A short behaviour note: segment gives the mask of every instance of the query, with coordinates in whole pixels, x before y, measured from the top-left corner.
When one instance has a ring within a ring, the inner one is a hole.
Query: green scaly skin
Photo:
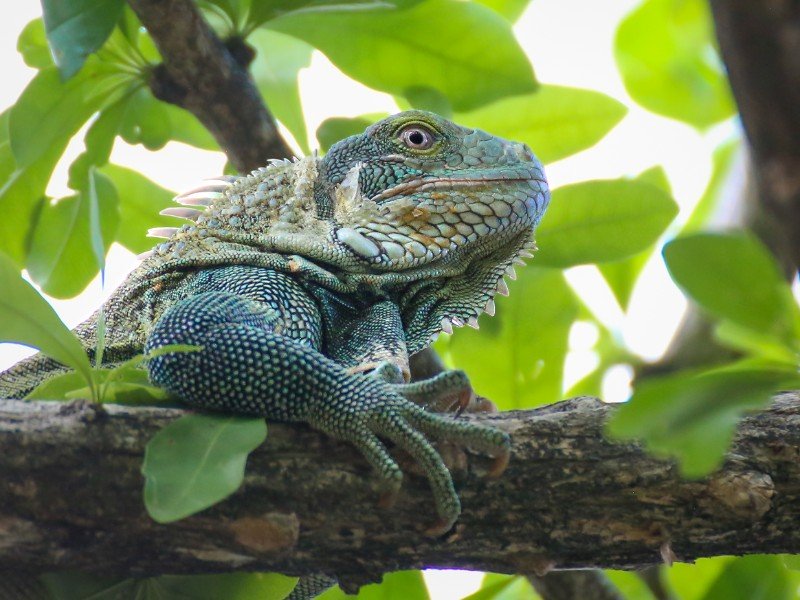
[[[494,313],[493,295],[507,291],[502,277],[533,250],[533,233],[550,199],[541,165],[525,146],[460,126],[427,112],[411,111],[392,116],[335,145],[326,156],[275,162],[246,176],[220,178],[177,198],[181,206],[164,212],[189,221],[178,229],[155,229],[151,234],[168,238],[151,252],[104,306],[107,328],[106,361],[112,364],[171,343],[202,345],[201,352],[168,354],[149,362],[150,379],[193,406],[284,421],[303,421],[358,448],[379,475],[388,505],[402,482],[403,474],[381,440],[386,438],[409,453],[423,467],[432,488],[439,521],[428,530],[432,535],[448,531],[460,514],[460,504],[449,473],[429,440],[453,441],[497,457],[496,472],[504,467],[510,444],[508,435],[498,430],[448,418],[425,409],[422,400],[463,394],[470,389],[465,374],[453,371],[424,382],[409,384],[408,356],[428,346],[438,333],[466,324],[475,326],[481,312]],[[0,397],[23,397],[41,382],[65,369],[39,354],[0,375]],[[96,315],[75,329],[90,354],[96,338]]]

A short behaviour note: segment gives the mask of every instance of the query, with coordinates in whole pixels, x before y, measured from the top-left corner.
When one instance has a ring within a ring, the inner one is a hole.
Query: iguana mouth
[[[418,178],[403,182],[381,192],[369,199],[374,202],[380,202],[399,195],[406,195],[431,191],[476,187],[485,187],[499,183],[518,183],[531,181],[541,183],[546,183],[542,179],[528,175],[514,174],[516,175],[483,177],[476,178],[454,177]]]

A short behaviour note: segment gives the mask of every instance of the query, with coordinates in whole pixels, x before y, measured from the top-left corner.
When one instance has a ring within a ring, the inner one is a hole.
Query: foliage
[[[660,249],[665,235],[678,236],[663,247],[663,258],[676,285],[714,321],[717,341],[741,354],[738,361],[636,382],[633,398],[619,410],[608,431],[617,437],[642,439],[652,451],[678,458],[684,474],[698,477],[717,467],[741,415],[764,404],[777,388],[798,385],[797,366],[800,349],[800,310],[771,255],[751,237],[737,233],[705,234],[740,142],[735,138],[719,146],[706,192],[680,228],[671,225],[679,210],[663,168],[656,166],[636,176],[585,181],[554,188],[551,207],[538,233],[539,253],[510,285],[511,297],[497,299],[497,317],[480,319],[481,331],[466,330],[440,339],[436,347],[450,364],[467,370],[477,390],[504,409],[527,408],[562,398],[571,331],[578,319],[598,328],[597,365],[570,392],[597,394],[606,371],[615,364],[640,364],[615,331],[593,314],[568,283],[563,270],[578,265],[595,264],[620,306],[625,311],[644,267]],[[138,172],[108,162],[117,139],[156,151],[173,140],[216,151],[217,143],[189,112],[154,97],[147,83],[161,56],[131,10],[120,0],[62,2],[43,0],[44,17],[30,22],[20,34],[17,47],[25,62],[38,71],[16,103],[0,117],[0,339],[34,346],[73,370],[39,386],[28,398],[148,404],[171,402],[168,395],[148,382],[144,366],[156,353],[113,365],[102,365],[102,327],[91,364],[86,351],[20,273],[25,268],[31,281],[50,296],[75,296],[104,268],[106,251],[115,242],[136,253],[148,250],[147,228],[173,225],[175,219],[158,215],[174,195]],[[528,0],[197,0],[202,12],[223,39],[245,41],[256,53],[249,71],[272,114],[288,129],[303,152],[318,144],[322,151],[385,115],[369,114],[353,118],[331,114],[315,132],[309,130],[297,76],[317,49],[342,71],[370,88],[393,95],[398,106],[434,110],[467,125],[527,143],[546,165],[594,146],[626,117],[629,106],[598,91],[539,83],[512,29]],[[619,24],[613,51],[627,93],[640,106],[704,130],[736,114],[713,39],[708,7],[700,0],[644,0]],[[151,440],[144,465],[146,509],[160,523],[181,519],[223,500],[240,486],[248,453],[264,441],[267,429],[261,419],[192,415],[176,420]],[[212,598],[282,598],[294,586],[294,579],[264,574],[109,580],[62,572],[44,578],[55,598]],[[791,598],[798,586],[795,557],[722,558],[675,566],[665,572],[665,586],[681,599]],[[428,598],[420,572],[387,574],[382,585],[364,587],[358,597]],[[488,575],[473,599],[536,598],[525,577]],[[62,198],[47,197],[48,183],[70,140],[82,130],[85,149],[69,167],[69,194]],[[626,599],[651,598],[649,591],[631,573],[608,573]],[[167,347],[158,353],[196,350],[192,347]],[[328,600],[344,595],[336,588],[325,595]]]
[[[645,0],[621,22],[617,32],[614,51],[618,66],[628,93],[643,106],[657,113],[684,121],[701,128],[709,126],[734,114],[735,110],[722,64],[714,48],[712,27],[708,4],[702,0]]]
[[[215,504],[236,491],[243,481],[245,462],[248,454],[266,440],[267,429],[263,419],[193,414],[182,417],[161,430],[151,439],[146,448],[142,472],[145,477],[144,499],[146,508],[153,519],[161,523],[167,523],[179,520]]]

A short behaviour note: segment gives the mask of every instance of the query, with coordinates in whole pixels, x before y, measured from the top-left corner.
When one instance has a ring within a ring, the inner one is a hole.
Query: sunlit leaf
[[[184,598],[188,600],[261,600],[283,600],[290,593],[297,583],[297,578],[275,573],[225,573],[221,574],[183,576],[166,575],[150,579],[164,591],[160,598]]]
[[[598,269],[608,284],[621,307],[627,309],[637,280],[654,251],[653,245],[642,252],[621,261],[606,262],[598,265]],[[659,165],[646,170],[639,175],[636,179],[641,182],[648,183],[661,189],[668,195],[673,196],[669,180],[663,168]]]
[[[731,561],[726,565],[717,579],[708,589],[702,600],[729,600],[733,598],[745,598],[749,600],[792,600],[796,598],[796,587],[791,580],[787,571],[779,556],[771,555],[753,555],[740,557]]]
[[[36,18],[28,23],[23,29],[19,36],[17,44],[17,49],[23,57],[23,59],[28,66],[38,69],[41,69],[53,66],[52,56],[47,41],[43,22],[41,18]]]
[[[35,221],[37,212],[44,199],[45,190],[52,172],[65,147],[55,146],[31,164],[22,168],[17,168],[8,140],[0,142],[0,212],[4,216],[0,221],[0,251],[12,258],[21,268],[24,264],[31,227]]]
[[[265,1],[231,0],[208,0],[224,9],[227,14],[231,16],[242,13],[242,5],[250,4],[247,11],[247,26],[251,28],[281,17],[287,17],[297,14],[309,15],[314,16],[331,12],[347,11],[352,12],[364,12],[384,14],[400,9],[410,8],[424,0],[269,0]]]
[[[617,260],[636,254],[652,245],[677,214],[678,208],[673,199],[656,186],[634,180],[619,179],[590,181],[561,187],[553,191],[550,206],[536,234],[540,249],[535,259],[537,265],[560,267]]]
[[[637,385],[630,401],[620,406],[609,424],[609,430],[615,437],[642,439],[650,451],[660,454],[675,456],[680,460],[682,473],[690,477],[703,476],[720,465],[739,419],[745,411],[765,407],[774,392],[800,385],[800,378],[793,367],[754,368],[744,364],[741,368],[733,367],[697,373],[682,373],[645,380]]]
[[[681,600],[701,600],[710,586],[716,581],[725,567],[736,558],[726,556],[698,559],[694,564],[676,563],[665,570],[665,583],[668,589],[674,593]]]
[[[236,491],[242,483],[247,456],[266,439],[266,425],[263,419],[203,414],[191,414],[178,419],[157,433],[147,445],[142,470],[145,479],[144,500],[148,512],[153,519],[161,523],[173,522],[205,509],[219,502]]]
[[[540,598],[533,589],[526,577],[520,576],[487,573],[482,582],[480,590],[464,598],[463,600],[537,600]]]
[[[663,254],[671,276],[686,293],[703,308],[718,318],[730,320],[742,326],[795,343],[800,312],[776,262],[767,249],[753,237],[745,234],[725,234],[701,233],[675,239],[664,247]]]
[[[43,16],[47,37],[56,63],[63,78],[68,79],[80,70],[88,56],[99,49],[111,33],[122,12],[125,0],[71,0],[67,2],[60,0],[42,0]]]
[[[49,378],[34,388],[25,398],[27,400],[66,400],[71,392],[83,389],[87,387],[87,381],[83,375],[75,371],[71,371]],[[92,374],[93,376],[97,374],[97,370],[93,369]],[[86,396],[91,398],[91,393]]]
[[[42,208],[34,229],[26,266],[32,278],[47,294],[60,298],[71,297],[82,291],[98,271],[98,254],[103,256],[113,240],[119,223],[119,212],[117,192],[111,181],[97,173],[93,178],[95,199],[101,239],[96,241],[97,247],[93,247],[90,219],[91,192],[88,190],[52,203],[47,203]]]
[[[142,87],[132,94],[127,103],[123,118],[120,124],[120,132],[124,140],[131,144],[141,144],[152,151],[162,148],[170,139],[171,129],[167,113],[166,104],[153,97],[149,89]]]
[[[116,137],[120,130],[132,94],[128,94],[112,105],[106,107],[92,123],[88,129],[85,138],[85,151],[70,165],[69,176],[69,185],[71,189],[80,190],[86,190],[89,184],[88,179],[89,170],[93,167],[101,167],[108,162]]]
[[[429,600],[429,595],[421,571],[399,571],[384,575],[382,583],[372,584],[361,587],[357,595],[347,595],[337,586],[318,596],[316,600]]]
[[[747,327],[742,326],[730,320],[723,320],[714,329],[714,336],[721,344],[755,357],[773,362],[782,363],[789,365],[796,365],[800,362],[796,342],[793,348],[786,342],[767,331],[760,331]]]
[[[639,573],[630,571],[605,570],[604,573],[609,580],[618,590],[624,600],[653,600],[653,595],[644,580]]]
[[[490,9],[473,3],[454,0],[430,0],[406,10],[358,11],[331,8],[313,13],[296,12],[268,22],[267,27],[299,38],[319,49],[343,72],[370,87],[396,95],[402,95],[421,84],[439,91],[448,98],[455,110],[467,110],[505,96],[533,91],[535,84],[528,59],[515,39],[508,22]]]
[[[515,22],[522,14],[530,2],[530,0],[476,0],[480,3],[492,9],[503,16],[511,22]]]
[[[129,84],[129,79],[95,62],[84,69],[76,76],[63,83],[56,68],[52,67],[41,70],[27,86],[11,110],[9,128],[11,148],[19,168],[27,167],[56,147],[64,148],[68,141],[89,118],[100,108],[114,103],[125,86]]]
[[[293,37],[262,29],[255,32],[248,37],[248,42],[256,47],[257,53],[250,67],[253,77],[271,112],[292,134],[304,152],[309,154],[308,136],[299,93],[298,74],[301,68],[309,67],[313,48],[307,44]]]
[[[502,409],[514,409],[527,408],[559,400],[562,396],[563,367],[568,345],[569,330],[578,313],[577,300],[560,271],[529,266],[520,268],[518,281],[510,282],[511,295],[507,298],[496,297],[496,317],[482,316],[479,321],[480,330],[476,331],[465,327],[454,332],[446,346],[446,357],[457,367],[467,372],[476,391],[492,400]]]
[[[628,110],[623,104],[602,93],[583,89],[552,85],[541,85],[536,92],[503,99],[473,111],[458,113],[455,118],[461,124],[477,127],[504,138],[526,143],[543,163],[549,163],[588,148],[595,144],[613,128],[624,116]]]
[[[795,554],[793,555],[789,554],[781,555],[785,568],[796,571],[800,571],[800,555]]]
[[[99,170],[112,181],[118,190],[124,190],[119,199],[120,227],[119,225],[115,240],[131,251],[137,253],[145,252],[154,246],[154,240],[146,237],[148,228],[163,226],[179,226],[184,222],[178,219],[159,215],[159,211],[171,206],[175,206],[172,200],[174,193],[161,187],[136,171],[113,164],[108,164]]]
[[[730,93],[723,66],[714,46],[712,24],[707,3],[703,0],[645,0],[622,21],[617,31],[614,51],[617,64],[627,91],[640,104],[653,112],[685,121],[697,127],[705,128],[734,114],[736,109]]]
[[[156,99],[148,88],[140,86],[122,100],[119,111],[117,129],[124,140],[131,144],[140,144],[151,150],[158,150],[171,140],[182,142],[207,150],[218,150],[219,146],[211,135],[189,111],[174,105]]]
[[[3,292],[0,296],[0,341],[18,343],[36,348],[57,361],[80,372],[86,381],[90,380],[90,363],[80,342],[61,321],[53,309],[20,274],[19,270],[10,259],[0,253],[0,288]]]

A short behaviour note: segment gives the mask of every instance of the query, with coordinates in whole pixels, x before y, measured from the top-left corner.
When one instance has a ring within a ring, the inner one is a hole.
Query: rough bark
[[[228,500],[198,515],[165,526],[147,517],[141,499],[142,478],[139,472],[144,444],[157,429],[183,413],[178,409],[107,407],[0,401],[0,558],[5,570],[36,572],[69,568],[125,576],[265,569],[289,573],[323,572],[337,577],[349,588],[380,578],[381,573],[402,568],[439,567],[542,575],[553,569],[618,568],[631,569],[673,560],[687,561],[708,555],[800,551],[800,393],[778,395],[769,410],[745,418],[723,469],[703,481],[683,481],[673,463],[649,457],[638,445],[610,443],[602,436],[603,424],[614,408],[591,398],[578,398],[535,410],[467,417],[503,428],[513,435],[513,456],[505,475],[495,482],[481,478],[488,460],[451,454],[465,512],[453,531],[441,539],[426,538],[422,530],[435,520],[430,493],[421,477],[409,474],[395,509],[377,509],[378,489],[367,465],[354,450],[302,426],[270,424],[268,441],[250,457],[244,487]]]
[[[795,271],[800,263],[800,109],[800,4],[795,0],[771,0],[767,2],[754,2],[750,0],[711,0],[717,37],[752,154],[760,200],[760,209],[756,218],[751,218],[755,229],[769,232],[765,240],[782,263],[793,265]]]
[[[242,42],[234,40],[226,46],[212,31],[191,0],[130,0],[130,4],[156,43],[164,62],[152,72],[149,84],[155,95],[161,99],[181,106],[194,114],[213,135],[236,169],[246,172],[264,165],[268,158],[280,158],[290,156],[292,152],[278,132],[274,121],[246,69],[247,48]]]

